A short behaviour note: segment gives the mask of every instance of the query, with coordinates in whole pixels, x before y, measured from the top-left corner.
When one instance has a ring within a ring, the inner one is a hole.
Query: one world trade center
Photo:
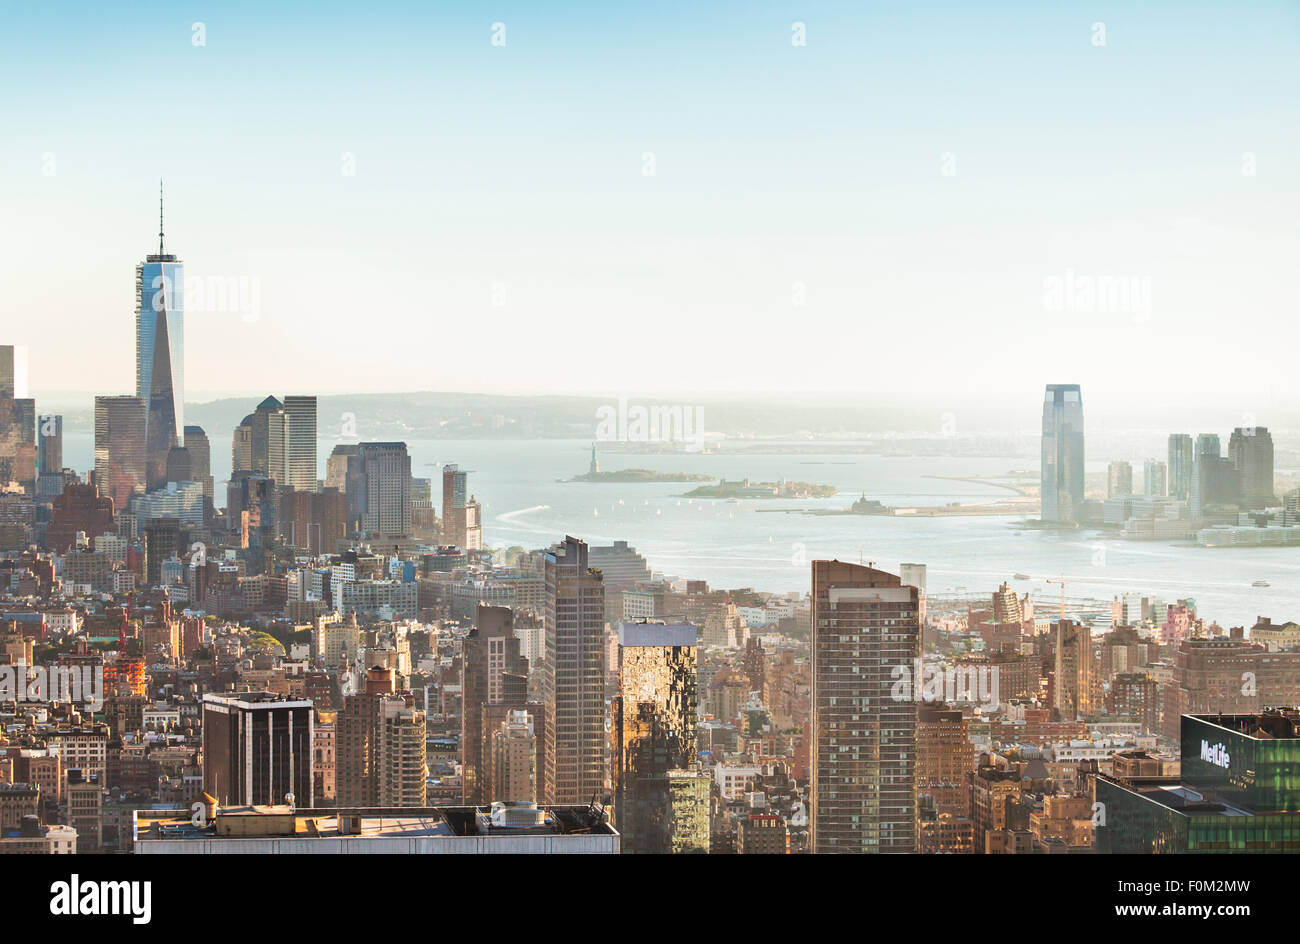
[[[158,253],[149,255],[136,269],[137,344],[137,395],[146,403],[146,487],[152,490],[166,485],[168,452],[180,444],[180,430],[184,429],[183,408],[184,389],[183,326],[184,267],[176,255],[165,253],[163,237],[162,197],[160,187],[160,227]]]

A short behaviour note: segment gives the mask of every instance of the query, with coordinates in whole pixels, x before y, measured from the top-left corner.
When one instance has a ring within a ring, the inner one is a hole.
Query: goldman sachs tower
[[[146,403],[146,487],[150,490],[165,486],[167,479],[167,459],[170,449],[180,446],[180,432],[183,428],[184,369],[183,346],[183,265],[176,255],[166,253],[164,246],[162,190],[160,181],[160,224],[158,253],[148,255],[136,268],[137,344],[137,395]]]

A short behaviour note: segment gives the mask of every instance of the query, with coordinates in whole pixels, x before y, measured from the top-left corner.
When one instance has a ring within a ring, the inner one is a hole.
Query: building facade
[[[915,851],[917,679],[901,691],[895,684],[912,670],[921,652],[917,588],[903,585],[897,576],[870,567],[835,561],[812,562],[811,802],[810,843],[816,853],[907,853]]]

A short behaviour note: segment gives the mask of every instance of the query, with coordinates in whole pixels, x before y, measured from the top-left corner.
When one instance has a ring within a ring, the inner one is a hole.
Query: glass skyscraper
[[[1176,433],[1168,437],[1168,494],[1172,497],[1186,500],[1190,498],[1193,463],[1193,441],[1190,434]]]
[[[137,396],[146,402],[147,484],[150,489],[166,484],[166,459],[170,448],[180,445],[180,433],[184,426],[183,412],[184,384],[183,306],[184,286],[183,264],[176,255],[164,251],[160,197],[159,253],[150,255],[136,267],[136,311]]]
[[[1048,384],[1046,390],[1043,409],[1041,463],[1041,519],[1046,522],[1069,523],[1078,522],[1084,497],[1084,427],[1080,385],[1074,384]]]
[[[697,628],[690,623],[620,623],[619,627],[616,671],[618,690],[611,704],[611,775],[614,803],[614,822],[623,836],[623,853],[668,854],[675,852],[708,852],[708,777],[696,771],[697,655]]]
[[[1097,825],[1097,852],[1105,854],[1211,853],[1295,853],[1300,850],[1300,786],[1295,771],[1300,768],[1300,716],[1295,708],[1273,708],[1256,715],[1183,715],[1180,720],[1181,750],[1179,777],[1099,775],[1096,780],[1096,801],[1104,816]]]

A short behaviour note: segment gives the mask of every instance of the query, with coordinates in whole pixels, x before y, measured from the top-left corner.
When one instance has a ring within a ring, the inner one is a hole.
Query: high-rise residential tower
[[[1041,452],[1041,519],[1046,522],[1070,523],[1079,521],[1085,490],[1084,463],[1084,426],[1080,387],[1076,384],[1048,384],[1044,398]]]
[[[180,444],[180,433],[183,428],[184,375],[183,312],[184,284],[183,265],[176,255],[166,253],[163,240],[162,202],[160,186],[160,225],[158,253],[149,255],[136,267],[136,395],[144,401],[147,407],[145,433],[147,446],[146,469],[147,488],[155,488],[166,484],[166,460],[169,449]]]
[[[353,807],[423,807],[426,803],[427,766],[425,749],[426,721],[424,712],[415,708],[412,693],[396,691],[393,669],[372,665],[366,671],[362,691],[344,696],[342,710],[338,713],[336,742],[337,788],[339,805]]]
[[[548,716],[542,793],[548,803],[587,803],[603,796],[605,777],[605,658],[604,589],[601,574],[589,568],[587,544],[568,535],[564,541],[547,550],[544,561],[546,592],[546,656],[543,675],[543,690]]]
[[[917,688],[923,681],[914,677],[921,652],[917,587],[903,585],[899,577],[871,567],[836,561],[812,562],[811,731],[810,843],[815,853],[909,853],[915,851]]]

